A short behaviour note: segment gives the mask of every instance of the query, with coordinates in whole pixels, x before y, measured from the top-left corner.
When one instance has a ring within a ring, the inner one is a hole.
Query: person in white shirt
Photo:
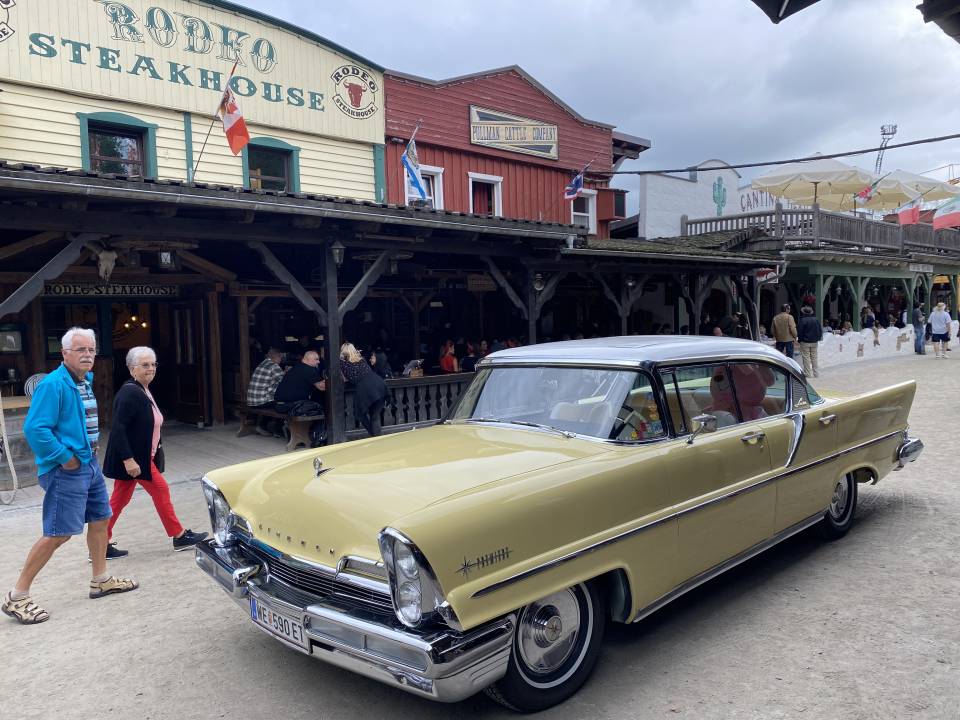
[[[947,359],[946,353],[949,337],[951,318],[949,314],[945,309],[946,307],[945,303],[941,302],[936,305],[936,309],[930,314],[929,321],[931,325],[932,340],[936,357]]]

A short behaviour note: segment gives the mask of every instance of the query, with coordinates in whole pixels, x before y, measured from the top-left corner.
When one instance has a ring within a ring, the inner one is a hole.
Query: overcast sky
[[[960,45],[933,24],[925,24],[914,0],[824,0],[775,26],[750,0],[472,0],[357,0],[315,3],[308,0],[238,0],[242,4],[306,28],[388,68],[439,79],[517,63],[585,117],[616,125],[621,131],[652,140],[652,148],[621,169],[682,168],[712,157],[732,163],[770,160],[877,146],[881,123],[898,123],[896,142],[959,132]],[[953,162],[960,175],[960,140],[887,152],[883,168],[922,172]],[[876,155],[844,160],[872,170]],[[615,183],[632,191],[638,184],[633,176]],[[947,169],[930,174],[946,180]]]

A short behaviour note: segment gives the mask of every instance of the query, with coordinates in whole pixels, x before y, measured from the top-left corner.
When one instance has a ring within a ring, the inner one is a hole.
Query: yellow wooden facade
[[[154,128],[155,146],[154,174],[161,179],[188,180],[192,160],[195,164],[234,63],[236,69],[231,83],[254,142],[263,138],[295,148],[299,191],[369,200],[383,199],[377,174],[381,172],[384,129],[382,73],[370,64],[306,32],[223,2],[208,0],[123,0],[30,0],[0,11],[0,57],[0,158],[10,161],[71,168],[85,166],[82,118],[124,117]],[[245,181],[242,155],[233,156],[217,120],[197,170],[195,181],[242,186]]]

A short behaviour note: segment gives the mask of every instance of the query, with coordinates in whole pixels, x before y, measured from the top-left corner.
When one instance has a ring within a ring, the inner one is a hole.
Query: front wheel
[[[594,584],[581,583],[532,603],[520,611],[507,671],[504,677],[485,691],[489,696],[507,707],[520,712],[538,712],[564,701],[580,688],[592,672],[598,657],[606,623],[604,600]]]
[[[848,531],[853,523],[858,497],[858,484],[853,473],[849,473],[836,481],[830,504],[819,526],[821,534],[828,539],[837,539],[844,536]]]

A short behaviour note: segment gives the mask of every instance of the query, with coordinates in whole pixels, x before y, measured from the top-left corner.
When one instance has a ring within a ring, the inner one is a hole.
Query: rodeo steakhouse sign
[[[157,3],[139,0],[0,0],[0,79],[192,112],[213,115],[234,63],[238,67],[229,84],[239,98],[248,122],[370,142],[383,143],[382,74],[346,55],[280,27],[224,7],[218,0],[167,0]]]

